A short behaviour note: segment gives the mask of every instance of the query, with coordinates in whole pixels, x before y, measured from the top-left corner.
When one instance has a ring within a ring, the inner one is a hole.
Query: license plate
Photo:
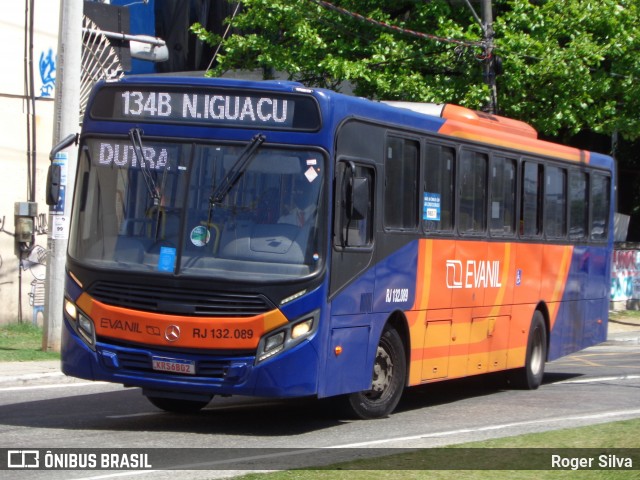
[[[153,370],[175,373],[195,375],[195,362],[188,360],[178,359],[163,357],[152,357],[152,366]]]

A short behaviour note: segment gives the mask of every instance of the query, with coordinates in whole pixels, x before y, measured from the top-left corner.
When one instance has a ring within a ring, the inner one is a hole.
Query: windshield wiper
[[[245,147],[239,155],[222,181],[215,189],[212,193],[209,199],[210,206],[210,210],[213,205],[220,204],[242,176],[244,172],[252,160],[257,149],[267,138],[262,134],[256,134]]]
[[[134,149],[134,153],[140,166],[143,177],[154,206],[158,206],[160,203],[160,193],[150,171],[149,167],[145,162],[144,158],[142,140],[141,136],[142,132],[140,128],[132,128],[129,132],[129,136]]]

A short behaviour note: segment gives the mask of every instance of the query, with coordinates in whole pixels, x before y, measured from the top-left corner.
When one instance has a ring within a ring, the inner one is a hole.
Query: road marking
[[[474,433],[486,431],[492,431],[528,425],[570,422],[578,420],[599,420],[631,415],[640,416],[640,409],[633,409],[572,416],[541,419],[532,421],[515,422],[497,425],[432,433],[427,433],[409,436],[355,443],[320,447],[313,447],[269,454],[258,455],[208,462],[171,466],[177,471],[199,469],[206,466],[210,469],[214,467],[223,469],[224,464],[235,463],[239,460],[250,461],[298,455],[307,455],[330,449],[340,449],[364,447],[368,447],[387,443],[417,440],[428,438],[437,438],[456,435],[463,433]],[[147,474],[160,472],[157,470],[144,470],[142,471],[130,471],[88,477],[84,477],[80,480],[98,480]]]
[[[156,412],[144,412],[132,414],[114,415],[107,416],[104,418],[113,419],[119,419],[137,417],[149,416],[156,415],[164,413],[160,411]]]
[[[585,420],[604,419],[622,416],[635,415],[640,415],[640,409],[597,413],[586,415],[580,415],[511,423],[489,426],[432,433],[355,443],[311,448],[260,455],[254,455],[245,457],[202,463],[179,465],[172,466],[176,471],[185,470],[200,469],[206,465],[210,469],[215,467],[224,469],[224,464],[235,463],[239,460],[250,461],[298,455],[307,455],[329,449],[339,449],[367,447],[389,443],[451,436],[463,433],[473,433],[497,430],[536,424],[548,424],[554,422],[563,422],[579,420]],[[85,477],[81,480],[96,480],[148,473],[152,473],[153,469],[147,471],[125,472],[97,476]]]
[[[104,382],[99,382],[94,381],[90,382],[66,383],[61,384],[47,385],[28,386],[14,387],[10,387],[0,388],[0,392],[18,391],[22,391],[44,389],[68,388],[69,387],[82,387],[94,385],[107,385],[110,383]]]
[[[618,376],[600,377],[584,379],[576,380],[568,380],[555,382],[550,385],[573,384],[578,384],[597,383],[611,381],[616,381],[635,380],[640,379],[640,375],[624,375],[622,376]]]
[[[394,442],[399,442],[417,440],[429,438],[438,438],[463,434],[474,433],[499,430],[530,425],[558,423],[563,423],[581,420],[597,420],[625,416],[640,416],[640,409],[635,409],[631,410],[626,410],[596,413],[596,414],[579,415],[564,417],[548,418],[536,420],[510,423],[480,427],[414,435],[410,436],[376,440],[356,443],[333,446],[326,448],[350,448],[365,447]]]
[[[161,472],[158,470],[141,470],[137,471],[130,471],[101,475],[97,476],[83,477],[76,480],[96,480],[107,479],[111,478],[124,477],[156,473]],[[168,469],[164,472],[169,471]]]
[[[577,356],[579,357],[573,357],[573,360],[579,363],[587,366],[598,367],[604,367],[605,365],[601,363],[599,363],[589,360],[585,357],[581,357]]]

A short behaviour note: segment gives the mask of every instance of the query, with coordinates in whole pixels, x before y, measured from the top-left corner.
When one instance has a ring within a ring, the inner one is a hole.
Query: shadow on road
[[[142,395],[139,389],[126,389],[120,391],[81,395],[0,406],[0,424],[11,426],[73,430],[145,431],[175,433],[179,432],[226,435],[250,435],[262,437],[299,435],[332,427],[349,420],[339,408],[339,403],[334,399],[317,400],[312,398],[287,400],[260,399],[243,397],[223,398],[215,397],[208,407],[196,414],[172,414],[156,409]],[[493,395],[506,390],[505,375],[488,375],[430,384],[407,389],[395,413],[406,412],[423,408],[436,407],[477,397]],[[547,373],[545,377],[545,384],[566,380],[580,375],[563,373]]]

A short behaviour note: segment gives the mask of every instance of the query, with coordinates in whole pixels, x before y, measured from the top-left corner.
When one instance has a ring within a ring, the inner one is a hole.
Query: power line
[[[223,35],[206,70],[210,70],[222,46],[232,27],[233,22],[238,13],[241,6],[241,2],[238,2],[233,13],[231,18]]]
[[[335,11],[339,13],[367,23],[403,34],[439,42],[453,44],[470,48],[484,48],[484,42],[480,41],[476,42],[454,39],[415,31],[373,19],[332,4],[323,0],[309,0],[309,1],[329,10]]]
[[[304,14],[309,21],[317,23],[335,31],[339,34],[369,43],[375,41],[376,37],[371,34],[365,36],[356,29],[349,29],[344,24],[328,18],[314,15],[310,11]],[[384,61],[372,62],[368,62],[368,66],[372,68],[399,62],[408,61],[424,60],[425,55],[423,51],[416,51],[408,55],[400,58],[390,59]],[[432,74],[461,75],[463,72],[452,70],[444,70],[440,71],[433,71]],[[462,56],[464,50],[463,46],[458,45],[455,49],[458,59]],[[476,55],[479,60],[483,61],[485,59]],[[366,57],[361,60],[367,61]]]
[[[496,59],[493,54],[494,45],[493,41],[492,12],[491,0],[483,0],[483,18],[480,19],[467,0],[467,5],[471,10],[475,18],[480,24],[483,31],[483,41],[474,41],[461,40],[415,31],[373,19],[332,4],[324,0],[310,0],[311,2],[324,8],[369,24],[402,34],[438,42],[452,44],[467,48],[482,48],[484,55],[480,58],[484,63],[484,77],[490,91],[490,99],[488,104],[485,108],[487,112],[493,114],[497,113],[497,94],[495,78],[496,73],[495,66]]]

